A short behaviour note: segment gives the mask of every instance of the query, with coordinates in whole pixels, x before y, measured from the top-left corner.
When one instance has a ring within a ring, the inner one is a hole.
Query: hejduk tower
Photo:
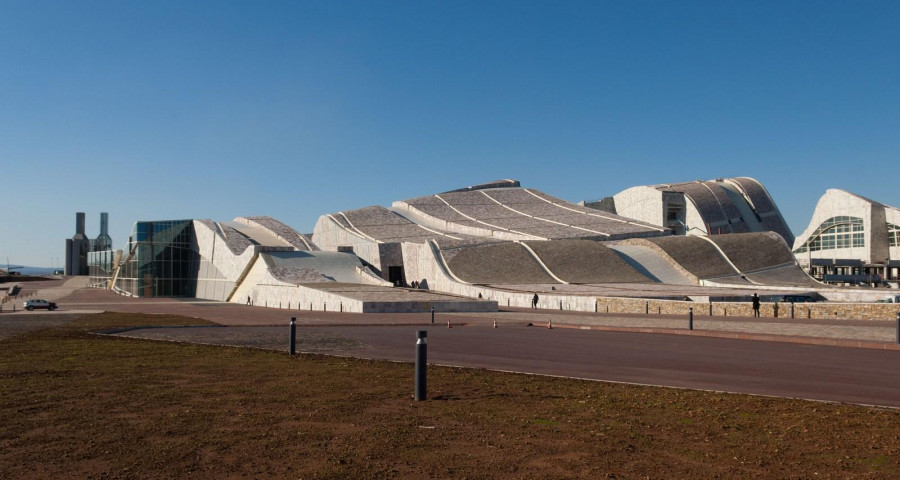
[[[85,213],[81,212],[76,212],[76,234],[70,239],[66,239],[66,250],[65,275],[88,275],[87,256],[90,246],[90,241],[85,234]]]
[[[100,215],[100,234],[94,241],[92,239],[90,251],[106,251],[112,249],[112,240],[108,233],[108,213],[102,212]]]

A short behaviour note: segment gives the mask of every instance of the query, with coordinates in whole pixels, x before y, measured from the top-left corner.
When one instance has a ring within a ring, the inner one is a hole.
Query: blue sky
[[[6,219],[0,233],[0,261],[43,267],[64,259],[64,240],[74,235],[74,212],[86,211],[88,236],[98,235],[100,211],[110,212],[110,234],[121,249],[135,220],[198,218],[226,220],[245,215],[270,215],[308,233],[322,214],[424,195],[505,177],[574,202],[612,195],[630,186],[749,175],[765,184],[796,234],[805,229],[818,198],[829,188],[841,188],[897,207],[900,137],[900,2],[755,1],[391,2],[0,1],[0,159]]]

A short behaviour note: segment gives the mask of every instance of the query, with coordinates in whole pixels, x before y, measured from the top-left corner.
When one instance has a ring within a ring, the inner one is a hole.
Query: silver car
[[[57,309],[57,304],[55,303],[40,299],[30,299],[24,302],[23,306],[26,310],[31,311],[35,309],[46,309],[51,311]]]

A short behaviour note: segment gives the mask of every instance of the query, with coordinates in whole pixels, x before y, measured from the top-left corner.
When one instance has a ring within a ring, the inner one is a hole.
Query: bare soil
[[[203,321],[176,316],[106,313],[22,333],[0,341],[0,478],[312,478],[897,478],[900,474],[900,411],[776,398],[634,386],[453,368],[429,368],[429,401],[413,401],[413,365],[313,355],[290,355],[258,349],[207,346],[100,336],[90,332],[105,328],[147,325],[198,325]]]

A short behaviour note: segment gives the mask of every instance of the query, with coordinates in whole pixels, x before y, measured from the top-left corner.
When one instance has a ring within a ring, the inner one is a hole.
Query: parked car
[[[35,309],[46,309],[51,311],[57,309],[57,304],[55,303],[40,299],[30,299],[24,302],[23,306],[26,310],[31,311]]]
[[[816,302],[817,300],[813,297],[809,295],[784,295],[782,298],[782,302],[787,303],[797,303]]]

